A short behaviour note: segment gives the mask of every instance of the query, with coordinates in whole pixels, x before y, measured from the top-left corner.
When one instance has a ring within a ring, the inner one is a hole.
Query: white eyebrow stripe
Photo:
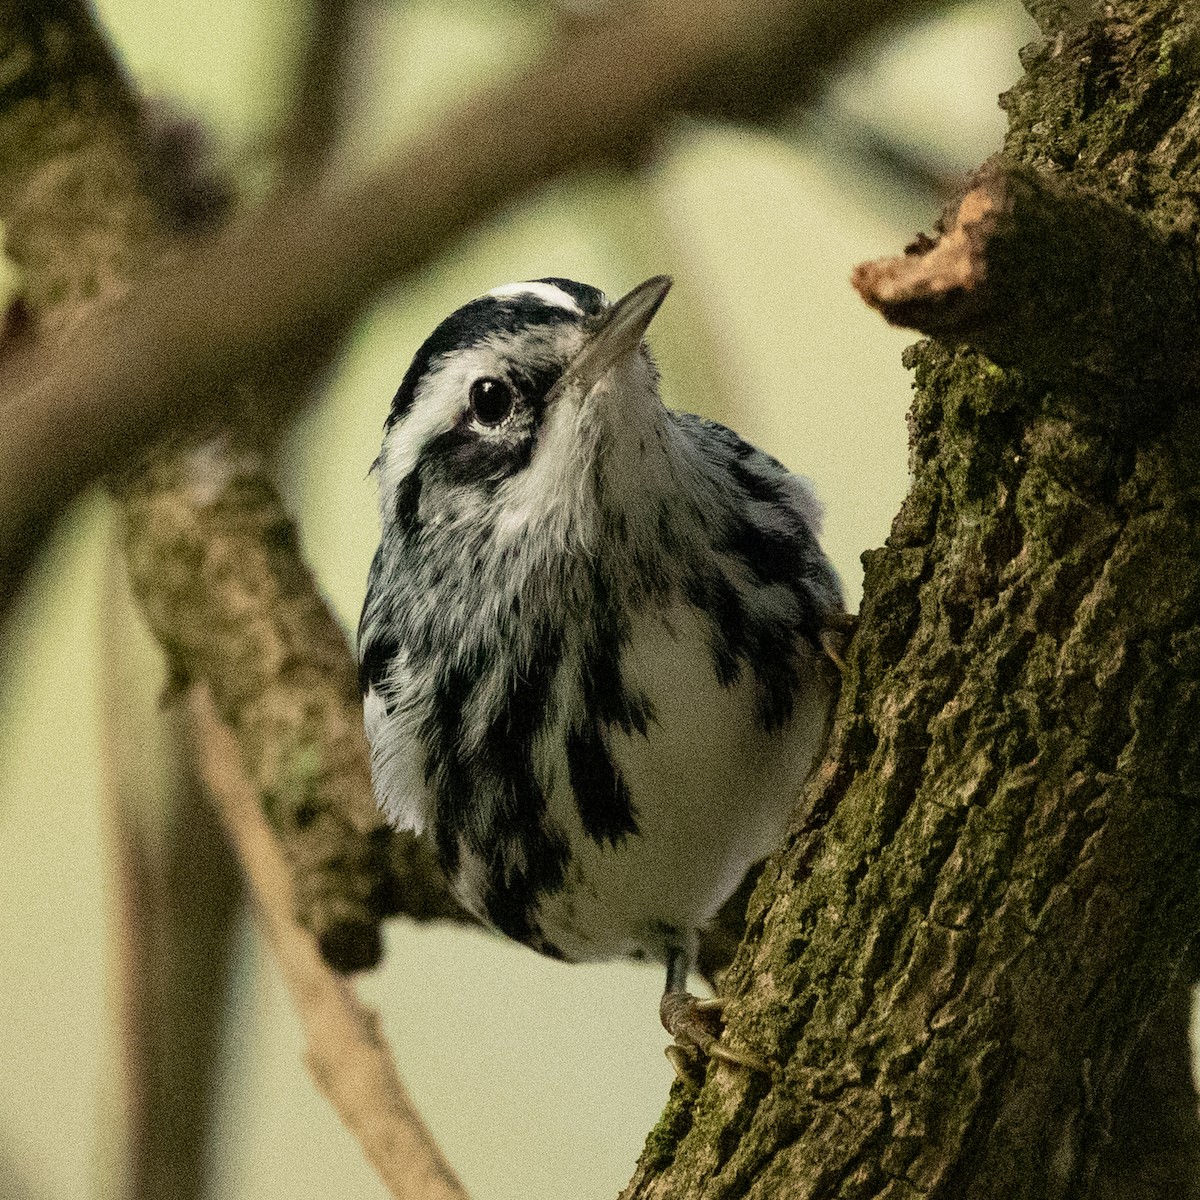
[[[583,311],[573,297],[557,286],[543,282],[517,282],[499,286],[486,293],[488,297],[500,299],[517,297],[524,295],[533,296],[550,305],[567,309],[581,315]]]

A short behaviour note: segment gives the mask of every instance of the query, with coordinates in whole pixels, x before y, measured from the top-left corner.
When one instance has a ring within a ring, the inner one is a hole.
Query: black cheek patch
[[[515,431],[508,436],[485,437],[465,423],[460,423],[432,440],[421,455],[417,471],[434,470],[451,485],[495,485],[526,468],[531,460],[534,439],[532,430]]]

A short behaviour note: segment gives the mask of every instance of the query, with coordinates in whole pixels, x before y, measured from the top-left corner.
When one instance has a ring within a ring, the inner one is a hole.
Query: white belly
[[[584,835],[563,762],[554,771],[549,814],[568,834],[573,856],[564,888],[541,899],[538,922],[547,937],[570,959],[595,959],[638,954],[661,957],[668,946],[713,917],[753,864],[777,846],[822,742],[830,694],[824,663],[811,656],[807,679],[789,723],[768,735],[756,724],[755,680],[747,668],[735,685],[722,689],[714,676],[705,628],[694,608],[684,605],[639,619],[621,662],[623,678],[649,695],[655,716],[646,735],[614,733],[609,749],[634,801],[639,832],[612,847]],[[561,730],[548,735],[547,754],[556,739],[561,746]]]

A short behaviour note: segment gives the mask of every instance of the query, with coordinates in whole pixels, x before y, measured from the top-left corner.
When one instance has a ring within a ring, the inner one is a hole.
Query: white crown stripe
[[[552,306],[563,308],[582,315],[582,310],[577,302],[564,290],[552,284],[541,282],[519,282],[502,285],[487,292],[486,297],[501,299],[514,298],[522,296],[533,296]]]

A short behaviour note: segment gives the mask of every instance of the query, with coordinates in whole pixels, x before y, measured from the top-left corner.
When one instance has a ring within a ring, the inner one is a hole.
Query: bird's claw
[[[675,1041],[665,1051],[679,1079],[690,1087],[696,1087],[702,1077],[706,1060],[713,1059],[732,1065],[766,1073],[771,1069],[766,1060],[752,1052],[732,1049],[720,1040],[726,1002],[721,998],[699,999],[684,991],[666,991],[659,1006],[663,1026]]]

